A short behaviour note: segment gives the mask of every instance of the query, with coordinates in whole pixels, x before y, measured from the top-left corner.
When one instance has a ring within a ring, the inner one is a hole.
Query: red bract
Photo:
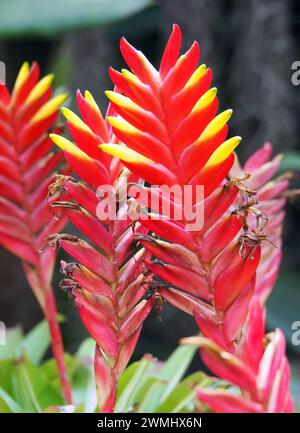
[[[190,342],[200,347],[201,356],[204,362],[215,375],[240,388],[240,394],[233,389],[200,389],[197,395],[200,400],[210,406],[214,412],[238,412],[259,413],[263,412],[280,413],[294,412],[293,403],[290,391],[290,371],[287,359],[285,355],[285,338],[279,329],[272,333],[265,335],[265,311],[256,295],[251,302],[247,322],[243,328],[242,339],[238,347],[229,352],[224,350],[219,346],[206,338],[199,337],[183,340],[184,343]]]
[[[51,98],[53,76],[49,75],[39,80],[39,66],[34,62],[31,67],[26,62],[20,70],[11,95],[4,84],[0,84],[0,195],[0,244],[21,259],[27,279],[40,305],[49,324],[52,340],[52,347],[56,360],[66,400],[71,402],[71,391],[63,359],[63,346],[57,319],[56,306],[51,283],[56,255],[52,248],[46,248],[40,251],[45,242],[46,237],[55,230],[59,231],[65,223],[64,219],[59,222],[55,221],[46,201],[47,189],[53,178],[53,173],[58,167],[62,160],[62,154],[52,152],[53,144],[48,136],[49,129],[59,134],[61,129],[54,126],[58,115],[58,109],[62,102],[66,99],[66,95],[62,94]]]
[[[142,234],[146,231],[138,222],[134,229],[127,214],[128,206],[127,200],[119,202],[116,211],[105,218],[99,216],[100,208],[106,202],[102,195],[104,188],[111,187],[111,195],[116,198],[122,189],[129,175],[117,159],[111,157],[99,150],[99,143],[108,142],[116,143],[115,137],[101,114],[97,105],[90,94],[86,92],[84,98],[78,90],[77,100],[82,119],[68,109],[62,109],[68,121],[68,128],[77,145],[55,134],[50,137],[62,148],[67,161],[84,182],[83,184],[72,178],[59,176],[48,192],[52,206],[56,213],[59,209],[82,233],[90,242],[71,235],[63,234],[49,236],[49,242],[62,248],[75,259],[76,263],[62,263],[62,270],[67,278],[61,282],[62,288],[71,292],[77,305],[79,316],[96,343],[95,362],[95,374],[99,407],[102,412],[109,412],[113,410],[117,391],[117,381],[130,358],[139,337],[143,322],[151,310],[153,303],[151,296],[146,295],[152,277],[143,275],[144,266],[143,261],[145,255],[143,248],[137,251],[134,239],[135,233]]]
[[[197,68],[200,54],[199,46],[196,41],[185,54],[179,57],[181,44],[181,33],[179,27],[175,25],[163,55],[159,71],[153,67],[142,53],[136,50],[122,37],[120,44],[122,55],[133,72],[124,69],[121,73],[111,68],[110,75],[119,92],[105,92],[119,117],[109,115],[108,119],[115,134],[127,147],[121,147],[110,144],[100,146],[103,150],[120,158],[127,167],[147,181],[156,185],[189,185],[203,184],[205,196],[210,195],[226,176],[234,161],[233,151],[240,141],[239,136],[225,141],[228,131],[227,122],[231,116],[233,110],[227,110],[215,117],[218,105],[215,88],[209,89],[213,73],[203,65]]]
[[[228,110],[216,116],[218,105],[215,89],[209,89],[212,73],[204,65],[197,67],[200,50],[196,41],[185,54],[179,57],[181,42],[181,30],[175,25],[164,52],[159,71],[155,69],[141,53],[137,51],[123,38],[121,42],[121,51],[132,72],[123,69],[121,73],[111,69],[110,74],[118,92],[106,92],[118,116],[110,116],[108,120],[115,134],[126,146],[106,144],[99,146],[105,151],[120,158],[133,173],[154,185],[179,186],[179,193],[186,186],[191,186],[193,211],[199,212],[204,209],[203,225],[195,230],[184,215],[184,195],[175,194],[173,198],[159,191],[161,202],[146,219],[141,219],[141,223],[151,232],[165,240],[163,241],[154,236],[140,236],[141,243],[155,258],[144,260],[148,269],[170,285],[160,289],[160,294],[172,304],[190,314],[199,313],[202,318],[201,331],[214,334],[214,338],[229,346],[237,339],[248,312],[248,304],[255,288],[255,274],[260,258],[260,240],[255,234],[250,236],[247,230],[246,218],[249,211],[249,195],[243,187],[243,182],[237,179],[224,182],[234,161],[233,149],[241,142],[238,136],[225,141],[228,130],[227,123],[233,111]],[[162,210],[162,202],[166,202],[172,210],[181,210],[183,216],[178,219],[167,217]],[[197,197],[197,185],[204,185],[204,196]],[[236,199],[242,189],[243,204],[235,207]],[[159,213],[161,218],[154,218]]]
[[[283,223],[285,214],[284,209],[287,200],[286,195],[290,181],[290,173],[286,173],[278,177],[274,178],[281,162],[282,155],[278,155],[272,159],[272,145],[267,143],[257,151],[246,161],[242,169],[237,162],[231,173],[236,176],[244,176],[246,172],[251,175],[244,184],[250,189],[257,192],[255,196],[257,203],[257,210],[254,205],[253,213],[249,215],[248,222],[251,228],[255,230],[258,223],[265,225],[264,232],[268,240],[262,243],[262,258],[257,271],[257,278],[255,291],[263,302],[265,302],[273,288],[277,279],[282,255],[282,237]]]

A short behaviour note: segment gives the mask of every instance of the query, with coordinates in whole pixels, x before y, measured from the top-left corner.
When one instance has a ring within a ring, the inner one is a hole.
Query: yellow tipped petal
[[[68,140],[65,138],[57,134],[49,134],[50,139],[59,147],[63,150],[65,150],[65,149],[70,143],[73,144],[70,140]]]
[[[25,102],[27,105],[33,102],[42,96],[48,89],[52,83],[54,78],[54,74],[49,74],[39,81],[30,93]]]
[[[73,112],[67,108],[66,107],[62,107],[61,110],[65,118],[70,122],[77,128],[85,131],[90,133],[91,132],[92,132],[88,126],[82,121],[82,119]]]
[[[110,90],[106,91],[105,90],[105,94],[109,100],[119,106],[126,108],[132,108],[138,110],[141,108],[127,97],[123,95],[113,91],[108,91]]]
[[[90,92],[86,90],[84,94],[85,98],[93,109],[98,112],[100,113],[101,112],[100,109],[97,104],[95,100]]]
[[[199,111],[206,107],[207,106],[212,102],[215,97],[217,93],[217,88],[212,88],[202,95],[202,96],[198,101],[194,107],[192,111],[192,112]]]
[[[196,69],[188,81],[185,86],[185,88],[193,86],[198,80],[202,78],[202,77],[205,73],[207,69],[205,64],[202,64]]]
[[[219,132],[228,121],[232,115],[233,111],[233,110],[229,109],[221,113],[212,120],[205,129],[201,135],[199,139],[201,141],[209,138]]]
[[[28,62],[24,62],[21,67],[20,69],[14,85],[13,93],[15,93],[21,86],[29,75],[30,67]]]
[[[61,105],[67,98],[67,94],[62,94],[56,96],[49,101],[43,106],[38,111],[32,118],[30,123],[34,123],[43,120],[54,113]]]
[[[110,116],[108,116],[107,119],[108,122],[114,127],[123,132],[130,134],[134,134],[139,133],[139,130],[126,121],[121,118]]]
[[[74,143],[64,137],[61,136],[56,134],[50,134],[49,136],[54,143],[64,151],[66,151],[72,155],[76,155],[82,158],[87,156],[84,152],[77,147]]]
[[[209,167],[215,165],[216,165],[224,161],[235,149],[241,141],[241,137],[237,136],[238,137],[234,137],[227,140],[215,151],[206,164],[205,167]]]
[[[127,147],[119,145],[113,144],[102,144],[99,146],[101,150],[107,153],[120,159],[125,162],[132,163],[143,163],[147,164],[152,163],[154,162],[150,159]]]
[[[131,82],[133,82],[137,84],[139,83],[139,80],[133,73],[126,69],[121,69],[121,72],[124,78]]]

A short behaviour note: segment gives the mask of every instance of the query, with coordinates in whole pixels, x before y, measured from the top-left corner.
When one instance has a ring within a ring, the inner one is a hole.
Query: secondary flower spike
[[[67,402],[71,402],[71,390],[64,363],[63,352],[63,346],[58,323],[56,307],[51,283],[56,256],[55,252],[49,248],[43,248],[47,236],[54,231],[60,231],[65,224],[65,220],[55,221],[46,201],[48,187],[57,172],[66,173],[66,167],[61,166],[62,156],[59,152],[53,152],[53,144],[48,136],[49,131],[61,134],[61,128],[55,126],[60,106],[66,99],[66,94],[61,94],[51,98],[53,75],[49,75],[39,80],[39,67],[36,62],[30,66],[25,62],[21,68],[11,94],[4,84],[0,83],[0,240],[0,244],[21,259],[28,282],[38,301],[49,324],[52,341],[52,349],[56,360],[64,394]]]
[[[103,118],[99,108],[88,91],[83,95],[77,91],[77,102],[81,117],[64,107],[63,113],[67,120],[67,125],[75,143],[57,135],[51,135],[52,140],[63,150],[66,159],[83,182],[64,176],[59,176],[49,191],[49,200],[55,213],[63,215],[82,233],[86,240],[67,234],[54,234],[49,237],[49,242],[64,249],[76,261],[71,263],[61,262],[61,268],[66,277],[61,283],[61,287],[72,294],[82,321],[88,331],[96,342],[95,361],[94,367],[99,408],[101,412],[113,412],[116,396],[118,379],[128,363],[139,337],[143,322],[151,310],[155,299],[151,288],[152,274],[144,275],[144,260],[146,256],[144,249],[136,248],[135,235],[144,234],[147,230],[138,223],[133,225],[127,214],[129,205],[126,196],[124,202],[120,199],[125,182],[135,180],[122,165],[119,160],[106,154],[99,149],[99,143],[110,142],[120,147],[109,125]],[[100,208],[104,210],[107,203],[110,212],[117,203],[112,215],[100,217]],[[106,202],[101,188],[109,187],[109,197],[113,197],[113,203]]]
[[[197,345],[200,349],[202,359],[209,369],[220,378],[239,388],[240,392],[235,389],[200,389],[197,394],[200,401],[207,404],[215,412],[222,412],[237,413],[241,412],[252,413],[260,413],[264,412],[275,413],[289,413],[294,411],[294,406],[290,391],[290,370],[285,353],[285,339],[283,333],[278,329],[271,333],[265,335],[265,311],[258,297],[254,296],[250,305],[248,318],[243,329],[243,338],[237,350],[228,352],[208,339],[201,337],[193,337],[181,340],[184,344],[189,343]]]

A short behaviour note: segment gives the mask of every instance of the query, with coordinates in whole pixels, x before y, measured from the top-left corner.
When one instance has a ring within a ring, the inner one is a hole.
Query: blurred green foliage
[[[1,0],[0,29],[0,38],[4,39],[34,36],[41,37],[46,37],[62,33],[95,27],[99,28],[124,19],[136,13],[153,4],[152,0],[119,0],[115,1],[107,0],[52,0],[51,3],[38,0]]]
[[[284,153],[284,155],[280,168],[280,173],[285,173],[283,172],[291,171],[300,172],[300,152],[294,151],[295,152],[290,152]]]
[[[44,320],[34,328],[28,335],[24,336],[22,330],[18,327],[8,330],[6,345],[0,346],[0,413],[49,412],[94,412],[96,408],[96,399],[93,369],[94,340],[88,338],[82,342],[75,355],[65,354],[65,360],[69,376],[71,380],[74,405],[65,406],[62,396],[54,359],[43,360],[50,344],[50,337],[47,324]],[[142,359],[129,365],[120,378],[119,383],[116,408],[116,412],[144,412],[148,413],[163,412],[193,412],[195,408],[195,395],[197,387],[218,386],[222,383],[209,377],[204,372],[196,372],[185,378],[185,376],[196,351],[193,346],[182,346],[177,348],[165,362],[160,361],[148,354],[143,356]]]

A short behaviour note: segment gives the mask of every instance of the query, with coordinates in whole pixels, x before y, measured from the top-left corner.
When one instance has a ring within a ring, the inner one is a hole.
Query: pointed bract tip
[[[136,164],[145,163],[145,164],[149,164],[153,162],[152,160],[125,146],[114,144],[106,143],[99,145],[100,149],[109,154],[120,159],[125,162]]]
[[[53,82],[54,78],[54,74],[48,74],[38,82],[29,94],[25,102],[28,105],[37,100],[47,91]]]
[[[76,90],[76,96],[83,97],[83,96],[79,88]]]
[[[54,144],[55,144],[63,150],[65,149],[65,145],[64,141],[65,139],[59,135],[52,133],[54,134],[49,134],[50,139],[52,140]]]
[[[59,108],[63,102],[67,99],[68,95],[66,94],[61,94],[54,97],[41,107],[33,117],[30,122],[31,124],[37,122],[42,121],[48,117],[49,117],[55,113]]]
[[[173,23],[172,30],[173,28],[173,32],[174,31],[180,32],[180,35],[182,33],[181,30],[180,26],[176,23]]]

